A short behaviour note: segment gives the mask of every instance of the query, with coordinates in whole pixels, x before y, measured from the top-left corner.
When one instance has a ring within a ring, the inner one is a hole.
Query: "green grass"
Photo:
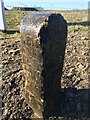
[[[31,11],[25,11],[13,10],[12,12],[10,11],[6,11],[6,18],[7,28],[9,29],[13,28],[14,29],[19,29],[18,25],[19,27],[20,25],[20,23],[24,16],[28,14],[35,13],[33,10],[33,12]],[[59,13],[63,15],[67,22],[86,22],[88,17],[88,11],[87,10],[79,11],[81,10],[77,11],[79,10],[75,11],[55,11],[51,10],[53,11],[41,11],[44,12]]]
[[[67,22],[68,23],[72,23],[72,25],[69,25],[68,26],[68,31],[71,32],[74,30],[82,31],[83,29],[83,31],[86,30],[84,31],[88,30],[88,26],[80,25],[73,25],[76,21],[77,23],[86,22],[87,22],[88,15],[88,11],[86,10],[82,10],[84,11],[78,10],[74,11],[73,9],[72,11],[66,10],[64,11],[60,10],[62,11],[58,10],[58,11],[53,10],[51,11],[41,11],[44,12],[59,13],[63,15]],[[7,30],[18,30],[20,29],[20,25],[21,21],[25,15],[33,13],[35,13],[35,11],[23,11],[17,10],[14,10],[10,11],[5,11],[6,18]],[[7,38],[13,39],[20,36],[20,34],[16,32],[17,33],[9,34],[6,33],[5,35],[4,33],[0,34],[0,41],[3,37],[4,38],[8,39]]]
[[[10,11],[6,11],[5,13],[6,17],[7,29],[13,29],[18,30],[20,28],[17,26],[20,26],[21,19],[27,14],[29,14],[29,11],[22,11],[16,10],[12,10],[12,12]]]
[[[75,26],[71,25],[73,26],[68,26],[68,32],[77,31],[88,31],[88,27],[87,26],[77,25]]]
[[[3,69],[0,69],[0,74],[3,75],[9,70],[5,68],[1,68]]]

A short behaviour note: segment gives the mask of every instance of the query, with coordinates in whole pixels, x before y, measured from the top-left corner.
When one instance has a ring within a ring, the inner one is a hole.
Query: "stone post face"
[[[43,13],[37,14],[30,14],[24,17],[24,18],[21,23],[21,27],[20,29],[21,33],[22,53],[23,65],[22,63],[23,68],[23,72],[25,79],[25,84],[24,86],[25,94],[27,101],[33,110],[37,118],[42,118],[46,116],[51,116],[49,115],[53,113],[53,107],[56,101],[57,101],[57,97],[59,96],[60,86],[60,80],[62,72],[64,56],[65,49],[67,36],[67,24],[63,17],[59,14]]]

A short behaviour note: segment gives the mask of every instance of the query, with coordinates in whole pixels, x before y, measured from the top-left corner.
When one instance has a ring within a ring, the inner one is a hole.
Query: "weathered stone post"
[[[36,118],[43,118],[44,115],[44,117],[51,116],[53,113],[54,105],[59,95],[60,87],[60,80],[62,72],[64,56],[65,49],[67,36],[67,24],[63,17],[59,14],[43,13],[39,13],[37,14],[30,14],[24,17],[24,18],[21,23],[21,29],[20,27],[21,35],[22,50],[23,68],[23,72],[25,79],[25,83],[24,88],[27,101],[33,110],[35,114]]]

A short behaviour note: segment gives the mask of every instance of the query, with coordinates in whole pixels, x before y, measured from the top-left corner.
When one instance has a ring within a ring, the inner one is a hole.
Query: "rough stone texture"
[[[61,79],[63,65],[65,48],[66,47],[67,33],[67,24],[62,15],[58,14],[55,14],[43,13],[41,14],[32,14],[28,15],[22,20],[21,25],[21,34],[22,50],[23,68],[23,72],[25,79],[25,84],[24,88],[25,90],[26,98],[31,107],[34,111],[35,115],[39,118],[51,116],[52,115],[54,110],[54,106],[57,101],[59,96],[60,87],[60,77]]]

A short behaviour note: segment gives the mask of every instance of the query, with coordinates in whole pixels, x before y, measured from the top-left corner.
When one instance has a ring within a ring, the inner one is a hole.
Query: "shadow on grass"
[[[70,22],[69,21],[68,26],[74,26],[78,25],[85,26],[90,26],[90,22],[86,21],[84,22]]]
[[[12,36],[16,33],[20,33],[20,31],[18,30],[2,30],[1,32],[0,30],[1,35],[0,40],[5,40],[10,39],[15,37]]]
[[[18,30],[6,30],[7,35],[8,34],[12,34],[19,33],[21,32]]]

